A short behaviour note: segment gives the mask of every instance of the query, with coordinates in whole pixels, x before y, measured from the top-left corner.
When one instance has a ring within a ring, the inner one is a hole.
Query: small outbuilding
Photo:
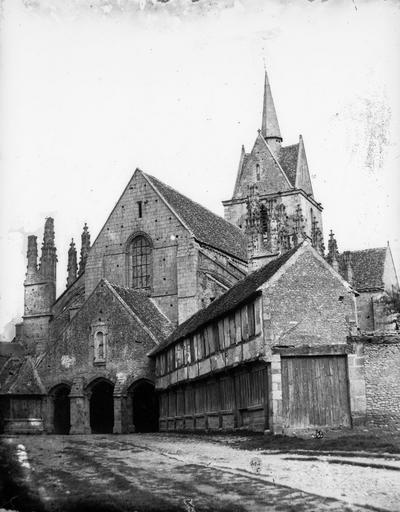
[[[365,386],[358,372],[354,370],[356,357],[347,341],[348,336],[357,332],[355,291],[319,254],[309,243],[304,242],[246,277],[204,309],[195,314],[182,324],[163,342],[149,354],[156,359],[156,383],[160,404],[160,431],[242,429],[280,433],[315,428],[349,427],[365,420]]]

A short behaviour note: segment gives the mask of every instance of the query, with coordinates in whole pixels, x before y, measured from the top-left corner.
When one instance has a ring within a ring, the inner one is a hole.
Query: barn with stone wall
[[[150,353],[156,360],[156,386],[160,402],[160,429],[165,431],[192,430],[245,429],[278,433],[322,427],[351,427],[353,415],[357,417],[359,402],[351,398],[357,387],[349,370],[347,335],[355,331],[356,324],[354,291],[318,254],[309,244],[305,243],[252,273],[205,309],[194,315],[180,326],[167,340]]]

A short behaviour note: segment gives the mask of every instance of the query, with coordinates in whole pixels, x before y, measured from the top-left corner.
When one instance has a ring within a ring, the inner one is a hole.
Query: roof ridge
[[[387,250],[387,246],[383,246],[385,247],[377,247],[361,249],[351,250],[344,250],[340,253],[340,257],[344,252],[348,252],[353,253],[357,252],[376,251],[376,250],[385,251]]]
[[[116,295],[118,299],[121,303],[130,313],[140,325],[150,336],[157,346],[159,343],[156,336],[153,332],[140,317],[140,315],[135,311],[130,306],[118,292],[111,283],[107,280],[103,278],[104,282],[106,283],[113,294]]]

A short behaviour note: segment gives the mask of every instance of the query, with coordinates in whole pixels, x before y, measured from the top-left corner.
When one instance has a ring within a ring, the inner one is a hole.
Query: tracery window
[[[129,246],[130,272],[130,283],[133,288],[142,289],[149,289],[151,286],[151,257],[152,249],[150,240],[146,237],[142,235],[139,235],[132,240]]]

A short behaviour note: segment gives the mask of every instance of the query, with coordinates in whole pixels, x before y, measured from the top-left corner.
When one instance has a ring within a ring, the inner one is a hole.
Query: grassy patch
[[[364,433],[342,434],[339,433],[335,434],[330,433],[321,439],[276,435],[261,435],[249,436],[245,439],[239,438],[231,443],[231,446],[241,449],[256,450],[276,450],[284,452],[299,450],[333,452],[372,452],[375,454],[387,453],[400,454],[400,438],[397,436],[389,437]]]
[[[307,436],[289,436],[258,433],[245,433],[241,432],[229,433],[196,433],[190,435],[190,439],[201,438],[211,442],[228,445],[234,448],[250,450],[271,450],[284,453],[289,451],[294,452],[301,450],[320,452],[348,452],[356,456],[358,452],[370,452],[377,456],[383,453],[400,454],[400,434],[394,434],[390,432],[346,430],[333,430],[324,433],[322,438],[312,438],[311,433]],[[171,438],[176,437],[183,441],[185,434],[168,434]]]

